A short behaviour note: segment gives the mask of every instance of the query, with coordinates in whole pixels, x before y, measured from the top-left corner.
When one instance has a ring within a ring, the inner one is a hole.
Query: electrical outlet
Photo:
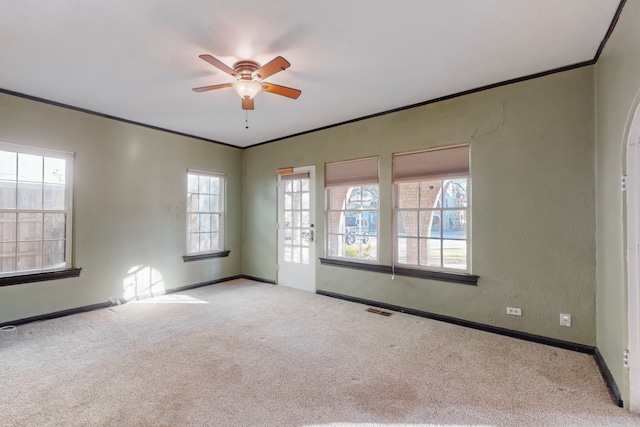
[[[508,307],[506,309],[508,315],[522,316],[521,315],[521,310],[520,308]]]
[[[571,315],[569,314],[562,314],[561,312],[560,317],[560,325],[562,326],[571,327]]]

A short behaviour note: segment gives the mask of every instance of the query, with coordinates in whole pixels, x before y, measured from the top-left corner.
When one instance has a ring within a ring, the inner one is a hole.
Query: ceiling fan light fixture
[[[233,83],[233,88],[240,97],[244,99],[253,99],[257,93],[261,91],[262,88],[260,83],[256,81],[252,80],[244,79],[239,79]]]

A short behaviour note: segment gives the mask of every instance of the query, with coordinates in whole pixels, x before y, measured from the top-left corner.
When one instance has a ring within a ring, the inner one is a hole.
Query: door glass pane
[[[284,237],[283,245],[285,249],[284,254],[284,261],[295,263],[308,263],[310,231],[310,213],[309,208],[310,200],[310,196],[308,192],[303,192],[303,190],[309,191],[309,179],[285,180],[290,186],[285,186],[284,190],[290,190],[284,192],[284,224],[282,224]]]

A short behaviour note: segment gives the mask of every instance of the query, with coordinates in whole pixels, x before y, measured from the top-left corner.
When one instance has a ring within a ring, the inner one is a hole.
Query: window
[[[19,274],[36,273],[71,268],[72,218],[72,184],[73,154],[5,143],[0,143],[0,276],[9,276]]]
[[[359,260],[374,261],[378,259],[378,209],[379,197],[378,174],[378,157],[358,160],[325,164],[327,243],[327,257],[341,257]]]
[[[469,146],[466,144],[449,148],[394,155],[393,160],[394,193],[395,207],[394,218],[395,240],[395,261],[399,264],[414,266],[426,269],[469,272],[469,222],[470,218],[469,187]]]
[[[281,226],[283,229],[283,261],[289,263],[310,264],[310,247],[312,240],[312,225],[310,221],[311,210],[310,189],[310,177],[308,172],[280,176],[280,183],[283,187],[283,210],[284,220]]]
[[[193,170],[188,170],[187,230],[187,254],[192,255],[219,252],[224,250],[224,209],[225,175],[217,173]]]

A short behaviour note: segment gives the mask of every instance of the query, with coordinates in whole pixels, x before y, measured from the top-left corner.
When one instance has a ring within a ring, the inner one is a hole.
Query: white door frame
[[[316,241],[317,237],[316,232],[315,203],[316,199],[315,178],[315,165],[293,168],[292,175],[308,173],[309,183],[309,219],[310,227],[304,227],[303,221],[297,225],[293,223],[292,227],[303,227],[303,229],[291,230],[293,234],[292,239],[294,247],[289,248],[294,251],[298,249],[300,253],[299,261],[285,262],[285,232],[286,224],[282,223],[284,216],[284,186],[283,179],[286,175],[278,176],[278,205],[277,209],[278,231],[277,241],[278,249],[278,261],[277,280],[278,284],[312,292],[316,291],[315,276],[315,267],[316,263],[315,254]],[[308,264],[304,262],[304,252],[307,248],[303,247],[296,248],[295,245],[308,245]],[[300,236],[296,236],[295,231],[302,232]],[[296,243],[297,238],[301,241]]]
[[[629,371],[629,410],[640,413],[640,170],[640,106],[637,106],[630,127],[626,150],[627,158],[626,162],[627,168],[626,188],[627,206],[627,254],[628,276],[628,347],[629,353],[628,357]]]

